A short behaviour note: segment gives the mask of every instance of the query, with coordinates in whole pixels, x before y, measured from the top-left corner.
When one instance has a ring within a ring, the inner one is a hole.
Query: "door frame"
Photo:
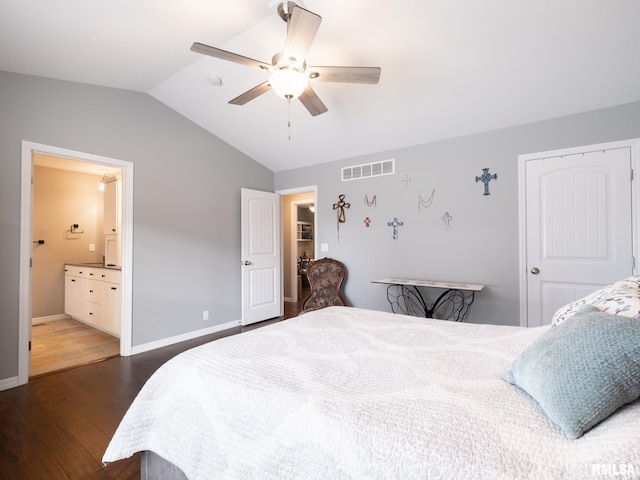
[[[313,201],[315,206],[314,219],[314,252],[317,259],[318,253],[318,224],[317,220],[318,216],[317,189],[317,185],[301,187],[279,190],[274,193],[280,194],[283,197],[289,195],[293,195],[303,193],[313,193]],[[297,278],[297,259],[296,250],[293,246],[298,243],[295,242],[296,236],[294,225],[292,223],[290,232],[291,238],[291,251],[289,252],[291,265],[290,272],[292,283],[296,284],[297,300],[295,301],[299,301],[299,293],[297,290],[297,283],[293,280]],[[282,269],[284,282],[284,255]],[[291,202],[293,208],[297,207],[296,202]],[[298,202],[302,204],[308,203],[308,200]],[[288,212],[290,216],[293,216],[292,212]],[[296,213],[296,222],[297,220],[297,211]],[[291,222],[293,222],[293,218],[291,218]]]
[[[106,165],[122,169],[122,286],[120,354],[124,356],[132,355],[132,275],[133,241],[133,166],[132,162],[22,140],[21,176],[20,260],[18,359],[18,386],[28,383],[30,366],[31,316],[31,267],[33,220],[32,216],[33,200],[32,189],[33,167],[33,153],[39,153],[67,158],[84,162]]]
[[[631,152],[631,163],[632,175],[631,190],[632,232],[632,252],[634,259],[637,259],[640,245],[640,200],[640,189],[637,178],[640,174],[640,138],[609,142],[527,154],[518,155],[519,233],[519,276],[520,298],[520,326],[528,326],[527,251],[527,239],[526,182],[526,162],[540,159],[544,159],[584,153],[622,148],[629,148]],[[632,271],[635,276],[640,266],[636,260]]]

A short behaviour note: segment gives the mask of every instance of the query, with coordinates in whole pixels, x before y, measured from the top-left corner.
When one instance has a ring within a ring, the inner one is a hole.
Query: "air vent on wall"
[[[349,181],[385,175],[390,175],[395,173],[395,159],[391,159],[377,162],[346,167],[342,168],[342,181]]]

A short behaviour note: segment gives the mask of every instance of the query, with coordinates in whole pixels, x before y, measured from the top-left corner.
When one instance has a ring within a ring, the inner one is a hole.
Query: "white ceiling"
[[[286,101],[269,92],[241,107],[226,102],[267,79],[263,71],[193,53],[189,49],[194,40],[270,63],[272,55],[282,49],[287,27],[266,0],[55,0],[0,0],[0,70],[146,92],[275,172],[283,170],[536,121],[640,100],[640,0],[408,0],[404,2],[307,0],[298,3],[324,18],[307,58],[307,65],[379,66],[383,69],[379,85],[315,83],[313,87],[330,111],[312,118],[297,100],[291,103],[291,141],[287,129],[288,110]],[[207,81],[211,73],[223,79],[218,88]]]

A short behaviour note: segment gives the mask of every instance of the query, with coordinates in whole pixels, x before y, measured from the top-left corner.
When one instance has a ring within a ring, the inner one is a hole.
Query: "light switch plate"
[[[95,250],[95,244],[89,244],[89,250],[90,252],[94,252]]]

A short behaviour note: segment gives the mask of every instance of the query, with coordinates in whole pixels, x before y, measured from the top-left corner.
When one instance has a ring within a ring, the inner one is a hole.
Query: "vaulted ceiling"
[[[378,85],[319,83],[313,86],[329,111],[313,118],[296,99],[289,110],[287,102],[271,91],[240,107],[227,102],[268,78],[264,71],[194,53],[189,48],[196,41],[269,63],[273,55],[282,50],[287,26],[275,12],[278,1],[252,0],[55,0],[0,0],[0,70],[145,92],[274,171],[279,171],[541,120],[640,100],[640,0],[408,0],[404,2],[305,0],[296,3],[322,17],[322,23],[307,56],[307,65],[336,65],[379,66],[383,69]],[[220,87],[210,84],[212,75],[222,80]]]

